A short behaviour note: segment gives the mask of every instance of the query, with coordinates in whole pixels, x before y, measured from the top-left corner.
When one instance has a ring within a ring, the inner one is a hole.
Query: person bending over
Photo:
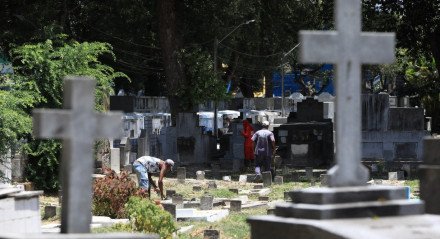
[[[136,172],[138,177],[139,187],[143,188],[149,191],[150,187],[153,186],[155,192],[161,195],[161,200],[165,198],[163,191],[163,178],[166,176],[167,172],[171,171],[174,165],[174,161],[170,159],[162,160],[158,158],[150,156],[142,156],[134,161],[133,166],[134,171]],[[152,174],[159,174],[158,187],[152,179]]]

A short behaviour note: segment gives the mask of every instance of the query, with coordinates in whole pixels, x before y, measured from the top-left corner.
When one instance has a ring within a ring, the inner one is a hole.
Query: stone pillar
[[[283,176],[275,176],[274,180],[274,184],[281,185],[283,184]]]
[[[178,167],[177,170],[177,178],[179,183],[185,183],[186,175],[186,168],[184,167]]]
[[[56,208],[57,210],[56,206],[48,205],[44,207],[44,217],[45,219],[54,217],[55,215],[56,217]]]
[[[203,171],[197,171],[196,174],[196,179],[199,180],[204,180],[205,178],[205,172]]]
[[[272,175],[270,171],[265,171],[267,172],[262,172],[263,182],[263,187],[270,187],[272,184]]]
[[[120,172],[121,165],[120,156],[120,149],[118,148],[111,148],[110,151],[111,151],[110,156],[110,165],[111,169],[118,173]],[[124,164],[123,166],[125,166]]]
[[[440,184],[440,139],[430,138],[425,138],[423,144],[424,147],[423,152],[423,164],[419,166],[420,191],[420,195],[421,199],[425,201],[425,212],[429,214],[440,214],[440,190],[437,190]]]
[[[203,196],[202,196],[200,200],[200,209],[203,210],[211,210],[213,207],[213,196],[207,195]]]
[[[231,200],[230,203],[230,211],[233,212],[240,212],[241,210],[241,202],[242,204],[241,200]]]
[[[172,203],[176,205],[177,208],[183,208],[183,196],[179,194],[176,194],[172,196]]]
[[[239,182],[242,183],[246,183],[247,181],[247,175],[239,175]]]

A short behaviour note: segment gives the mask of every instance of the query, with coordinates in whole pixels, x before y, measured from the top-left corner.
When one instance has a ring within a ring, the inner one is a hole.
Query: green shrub
[[[129,218],[132,226],[132,230],[144,233],[155,233],[160,235],[160,238],[172,238],[172,234],[177,230],[174,220],[170,214],[149,200],[136,197],[131,197],[125,207],[126,212],[129,216]]]
[[[102,216],[108,216],[112,218],[122,218],[126,217],[124,206],[125,204],[131,196],[135,196],[146,197],[147,193],[145,190],[137,188],[135,182],[131,180],[127,172],[124,171],[119,175],[109,169],[105,169],[105,177],[95,180],[93,187],[93,203],[92,207],[93,215]]]

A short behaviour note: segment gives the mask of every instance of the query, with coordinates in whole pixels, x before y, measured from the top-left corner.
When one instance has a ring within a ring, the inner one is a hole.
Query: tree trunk
[[[181,106],[178,94],[177,93],[180,88],[185,87],[185,82],[186,82],[183,65],[179,63],[178,57],[181,44],[176,26],[177,24],[177,6],[176,0],[158,0],[157,4],[159,20],[159,37],[162,50],[162,52],[166,79],[167,93],[169,99],[172,119],[172,124],[175,126],[177,114],[184,111]]]

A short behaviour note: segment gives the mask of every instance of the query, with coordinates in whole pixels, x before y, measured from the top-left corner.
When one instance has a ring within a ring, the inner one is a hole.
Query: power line
[[[279,55],[280,55],[284,54],[281,52],[272,54],[264,55],[258,55],[242,52],[240,51],[225,45],[221,43],[218,44],[221,45],[226,48],[232,51],[246,56],[253,57],[263,58],[267,58]]]
[[[133,42],[111,34],[105,32],[92,26],[88,24],[84,24],[87,25],[91,28],[103,34],[113,38],[119,40],[123,42],[129,43],[136,46],[144,47],[149,49],[160,50],[160,48],[156,47],[149,46]]]

